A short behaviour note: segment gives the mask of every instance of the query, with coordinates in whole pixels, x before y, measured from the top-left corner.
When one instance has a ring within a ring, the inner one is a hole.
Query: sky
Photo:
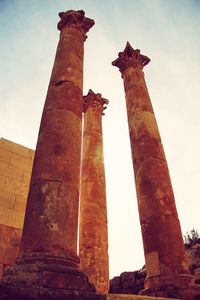
[[[116,276],[125,271],[133,271],[141,268],[144,264],[144,259],[135,188],[125,102],[125,97],[121,75],[116,67],[111,66],[111,62],[117,58],[118,52],[123,50],[127,41],[131,43],[132,47],[140,49],[141,53],[150,57],[151,61],[144,69],[146,81],[154,109],[166,155],[175,196],[176,203],[183,234],[193,228],[200,230],[199,218],[200,210],[200,117],[200,0],[98,0],[0,0],[0,136],[30,148],[35,149],[40,121],[59,36],[59,32],[56,27],[59,20],[58,12],[74,9],[83,9],[88,17],[95,20],[95,25],[89,32],[85,44],[84,67],[84,95],[91,88],[95,93],[99,93],[110,101],[103,120],[104,155],[106,178],[109,242],[110,277]]]

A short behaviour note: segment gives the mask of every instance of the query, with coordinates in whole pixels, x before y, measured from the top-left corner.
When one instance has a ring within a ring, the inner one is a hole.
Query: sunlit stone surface
[[[80,208],[80,245],[79,249],[80,263],[80,267],[88,277],[90,282],[94,284],[97,292],[105,294],[109,289],[109,276],[108,253],[108,242],[107,219],[106,196],[106,190],[104,166],[103,153],[102,119],[103,110],[108,102],[109,101],[101,97],[101,94],[96,94],[91,90],[89,90],[88,95],[84,97],[84,105],[83,103],[84,117],[83,148],[82,155],[81,187]]]
[[[192,299],[191,293],[186,291],[192,286],[193,279],[188,270],[188,265],[186,260],[181,230],[176,208],[170,177],[164,152],[159,132],[147,88],[144,77],[143,67],[149,63],[150,59],[146,56],[140,54],[140,50],[134,50],[128,42],[123,52],[120,52],[118,57],[112,64],[119,68],[123,78],[126,102],[131,148],[137,194],[139,212],[143,241],[147,275],[145,282],[145,287],[144,294],[159,296],[181,297],[184,295],[185,299]]]
[[[20,253],[13,267],[4,272],[3,281],[8,285],[26,288],[22,293],[35,294],[38,298],[41,291],[52,294],[56,292],[60,296],[79,291],[94,292],[94,287],[88,283],[87,278],[79,269],[79,259],[77,255],[77,240],[80,172],[82,125],[83,55],[84,51],[83,47],[87,32],[94,25],[94,21],[85,17],[84,11],[69,11],[59,14],[61,20],[58,24],[58,28],[61,32],[44,108],[37,143],[25,216]]]

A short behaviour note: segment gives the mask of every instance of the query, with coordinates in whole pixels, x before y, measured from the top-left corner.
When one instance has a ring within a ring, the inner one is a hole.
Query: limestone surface
[[[7,266],[11,266],[19,253],[20,242],[25,210],[30,179],[34,155],[34,151],[23,146],[10,141],[2,137],[0,140],[0,278],[1,278],[4,270]]]
[[[87,31],[94,25],[94,21],[85,17],[84,11],[70,11],[58,14],[61,19],[57,26],[61,32],[47,94],[41,121],[30,184],[21,243],[20,253],[13,267],[4,271],[3,282],[10,286],[17,286],[25,288],[30,292],[33,287],[43,288],[52,292],[59,288],[58,294],[62,297],[62,293],[69,294],[76,290],[94,292],[94,287],[88,283],[86,276],[79,271],[79,259],[77,255],[77,240],[80,172],[82,126],[82,106],[83,66],[84,43]]]
[[[83,147],[82,156],[81,185],[80,210],[80,243],[79,247],[80,265],[81,268],[88,277],[90,282],[94,284],[97,292],[103,294],[107,293],[109,289],[109,275],[108,252],[108,241],[107,218],[106,195],[105,173],[104,169],[103,150],[102,121],[102,114],[108,101],[100,96],[102,94],[96,94],[90,90],[87,96],[84,96],[84,101],[83,105],[84,117]]]
[[[130,138],[138,204],[142,234],[147,274],[144,293],[149,295],[179,297],[178,290],[187,289],[193,282],[193,278],[189,272],[183,242],[182,234],[176,208],[175,201],[168,168],[157,124],[144,77],[143,67],[149,63],[150,59],[146,56],[142,55],[138,49],[134,50],[128,42],[123,52],[120,52],[118,57],[112,64],[119,68],[123,78],[126,102]],[[185,294],[185,299],[190,296]]]

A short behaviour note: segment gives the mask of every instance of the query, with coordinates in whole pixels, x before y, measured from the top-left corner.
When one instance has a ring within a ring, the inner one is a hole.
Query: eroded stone
[[[77,255],[77,239],[79,196],[80,166],[82,130],[82,101],[84,40],[89,29],[94,25],[94,21],[85,17],[84,11],[70,11],[59,14],[61,19],[57,27],[61,32],[50,82],[41,122],[33,167],[21,244],[20,253],[13,267],[6,270],[3,277],[3,281],[6,285],[19,287],[19,294],[24,286],[30,292],[33,287],[37,289],[45,288],[52,293],[58,290],[59,299],[63,299],[64,295],[79,291],[94,293],[94,286],[88,283],[87,276],[79,271],[79,259]]]
[[[107,213],[106,204],[105,176],[103,158],[102,120],[102,114],[104,109],[104,105],[108,103],[107,99],[102,99],[101,94],[95,94],[90,90],[87,96],[84,97],[84,103],[83,107],[84,113],[84,124],[83,145],[82,160],[81,183],[80,214],[80,248],[79,246],[80,264],[81,268],[88,276],[90,282],[94,284],[97,292],[104,294],[108,292],[109,286],[108,253]]]
[[[128,42],[124,51],[119,53],[119,56],[112,64],[120,69],[124,83],[129,129],[131,144],[139,211],[147,273],[144,294],[151,290],[150,295],[168,297],[166,296],[182,297],[185,289],[185,299],[192,299],[191,287],[193,280],[192,276],[189,274],[188,265],[185,254],[181,230],[177,214],[171,181],[163,148],[161,142],[160,136],[144,77],[143,68],[150,60],[147,56],[141,55],[138,49],[134,50]],[[193,295],[198,292],[199,287],[196,287],[196,291]]]

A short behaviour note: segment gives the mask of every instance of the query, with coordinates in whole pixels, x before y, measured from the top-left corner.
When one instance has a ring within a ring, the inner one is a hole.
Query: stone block
[[[8,229],[12,228],[5,225],[0,225],[0,243],[3,248],[3,245],[7,245],[9,241],[9,231]]]
[[[22,202],[26,204],[27,202],[27,197],[25,197],[21,195],[17,196],[16,195],[15,201]]]
[[[6,177],[5,182],[2,189],[6,192],[11,193],[17,196],[21,196],[26,198],[27,197],[28,189],[28,185],[24,184],[21,182],[19,180],[8,177]]]
[[[3,161],[0,161],[0,174],[2,175],[6,175],[4,173],[8,167],[9,165],[9,164]]]
[[[18,211],[11,209],[2,206],[0,210],[0,224],[7,225],[5,226],[10,226],[16,228],[21,229],[23,225],[24,217],[24,212]]]
[[[19,246],[21,237],[21,230],[16,228],[4,225],[0,225],[0,245],[3,247],[7,247],[7,245],[18,246]]]
[[[153,276],[160,275],[159,260],[158,253],[154,251],[154,252],[147,253],[145,257],[146,259],[146,266],[148,267],[147,271],[149,276]]]
[[[28,172],[31,172],[32,168],[33,161],[32,158],[28,157],[25,157],[15,153],[13,153],[10,163],[13,166],[24,170]]]
[[[2,189],[4,185],[5,181],[5,176],[2,176],[0,173],[0,189]]]
[[[35,151],[31,149],[28,149],[28,159],[29,157],[32,161],[34,159]]]
[[[23,170],[20,168],[14,167],[16,166],[9,165],[6,171],[5,172],[5,176],[7,176],[11,178],[16,179],[20,181],[22,181],[23,175]]]
[[[12,209],[14,205],[15,201],[15,195],[12,193],[10,193],[6,191],[0,190],[0,208],[1,206],[6,207]]]
[[[9,223],[11,224],[10,226],[20,229],[23,227],[23,226],[25,211],[21,212],[23,211],[20,211],[12,210],[10,215],[9,218]]]
[[[11,209],[10,209],[6,207],[1,207],[0,210],[0,224],[6,225],[8,226],[12,226],[10,223],[9,218],[10,220],[10,215]]]
[[[5,163],[9,164],[10,161],[12,156],[12,152],[8,150],[3,148],[0,146],[0,161],[4,162]]]
[[[5,182],[3,188],[2,188],[4,192],[10,193],[14,195],[20,195],[20,185],[21,185],[20,181],[9,177],[6,177]]]
[[[14,210],[18,211],[25,212],[26,206],[26,202],[24,197],[22,198],[18,197],[20,198],[16,198],[14,205]],[[22,199],[25,201],[20,201]]]
[[[13,247],[19,247],[20,245],[21,238],[22,232],[22,231],[23,230],[12,227],[9,227],[9,245],[11,245]]]
[[[28,186],[30,184],[31,174],[31,169],[30,172],[24,171],[23,174],[22,179],[22,183],[26,184]]]
[[[8,247],[5,252],[4,255],[3,259],[3,263],[7,265],[12,265],[14,262],[16,258],[19,253],[19,247],[8,246]]]
[[[23,170],[21,168],[17,168],[11,165],[6,163],[7,162],[0,161],[0,175],[3,176],[12,178],[17,179],[20,181],[22,181],[23,174]]]
[[[3,244],[2,246],[1,244],[0,251],[0,264],[4,264],[4,259],[6,251],[6,246],[8,245]]]
[[[21,184],[23,185],[20,185],[20,191],[19,196],[24,199],[25,203],[27,200],[28,193],[29,189],[29,186],[25,185]]]
[[[27,157],[29,153],[29,149],[21,145],[15,143],[6,139],[2,138],[0,140],[0,147],[14,153],[20,154],[19,155]]]

